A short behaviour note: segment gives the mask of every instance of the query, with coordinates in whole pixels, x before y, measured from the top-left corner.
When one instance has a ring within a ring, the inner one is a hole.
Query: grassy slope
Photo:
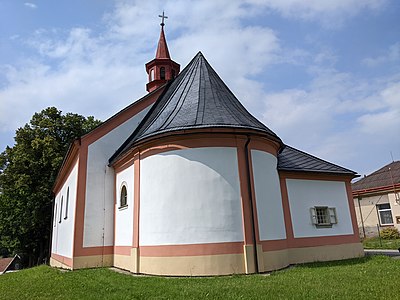
[[[61,272],[46,266],[42,266],[0,276],[0,291],[1,299],[205,299],[310,299],[396,299],[400,290],[397,280],[400,269],[400,260],[380,256],[336,262],[308,264],[274,273],[270,276],[259,275],[200,278],[137,277],[116,273],[107,269],[98,269],[82,270],[71,272]]]

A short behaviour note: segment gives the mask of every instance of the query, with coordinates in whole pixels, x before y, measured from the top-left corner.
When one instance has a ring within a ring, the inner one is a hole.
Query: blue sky
[[[387,0],[313,0],[179,1],[122,1],[92,0],[54,1],[48,0],[34,1],[0,0],[0,151],[13,144],[15,130],[29,121],[33,113],[53,105],[63,111],[89,115],[104,120],[145,94],[146,77],[144,64],[153,58],[160,28],[158,15],[164,10],[169,17],[166,21],[166,34],[171,56],[184,67],[197,52],[201,51],[234,93],[249,110],[282,138],[285,143],[363,174],[367,174],[390,162],[392,153],[394,160],[400,160],[400,2]]]

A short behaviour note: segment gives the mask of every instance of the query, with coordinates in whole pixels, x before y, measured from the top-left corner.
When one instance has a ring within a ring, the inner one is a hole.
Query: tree
[[[50,107],[34,114],[30,122],[16,131],[14,147],[8,147],[0,155],[0,249],[4,248],[11,253],[23,253],[29,258],[29,265],[40,263],[48,253],[50,236],[52,211],[52,199],[51,190],[54,184],[57,174],[70,143],[75,139],[83,135],[102,123],[90,116],[86,118],[77,114],[68,113],[64,115],[56,107]]]

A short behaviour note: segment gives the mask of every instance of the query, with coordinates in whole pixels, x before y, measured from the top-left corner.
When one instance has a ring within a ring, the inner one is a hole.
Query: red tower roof
[[[160,39],[159,37],[158,45],[156,53],[156,59],[170,59],[170,56],[166,40],[163,28],[165,27],[163,26],[161,26]]]
[[[160,37],[158,43],[156,54],[155,58],[149,62],[145,65],[148,76],[148,82],[146,85],[146,89],[149,93],[153,91],[164,84],[170,80],[174,79],[179,73],[180,69],[180,65],[172,60],[170,56],[164,32],[164,19],[168,17],[164,13],[160,16],[162,19]]]

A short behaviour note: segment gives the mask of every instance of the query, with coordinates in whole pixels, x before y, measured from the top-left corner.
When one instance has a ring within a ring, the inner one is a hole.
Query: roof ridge
[[[182,94],[176,104],[175,109],[171,112],[170,116],[166,119],[164,123],[160,128],[162,128],[164,125],[167,126],[172,122],[174,118],[179,112],[182,107],[187,96],[187,92],[184,94]],[[190,76],[185,85],[184,89],[185,91],[191,79],[191,84],[194,80],[195,79],[191,77]],[[190,73],[191,74],[195,73],[194,76],[196,75],[197,71],[197,69],[193,67]],[[198,63],[198,59],[197,61],[194,63]],[[183,97],[183,101],[182,99]],[[178,107],[179,105],[179,109]]]
[[[134,139],[134,138],[146,123],[150,116],[157,107],[157,105],[163,98],[165,94],[169,91],[169,87],[175,82],[182,76],[185,76],[188,71],[189,67],[195,59],[201,55],[202,55],[200,51],[196,55],[182,71],[179,75],[170,81],[165,85],[165,88],[161,94],[157,99],[143,118],[136,128],[132,133],[121,145],[109,159],[109,164],[112,164],[119,155],[123,153],[125,149]],[[184,79],[180,79],[178,84],[179,86]],[[174,90],[173,93],[177,93],[177,90]],[[155,118],[151,124],[156,120]],[[147,129],[150,125],[146,126]]]
[[[187,67],[191,64],[189,62],[189,65],[179,74],[183,76],[182,77],[177,84],[179,86],[178,87],[182,85],[187,72],[189,72],[189,68]],[[158,118],[154,118],[154,119],[151,123],[147,124],[146,128],[138,128],[141,127],[141,123],[140,123],[137,128],[139,133],[140,130],[144,130],[152,126],[157,119]],[[156,105],[159,101],[160,103],[162,96],[161,98],[161,94],[159,98],[160,100],[160,101],[157,100],[153,105],[152,108],[155,107],[154,109],[155,111]],[[167,100],[164,106],[168,104],[173,99],[171,98],[167,99],[165,100]],[[143,120],[151,113],[152,109],[150,109],[148,113]],[[173,92],[172,90],[172,95],[176,94],[177,90],[176,88]],[[161,109],[157,114],[156,116],[158,117],[162,112]],[[171,81],[169,87],[172,83],[173,80],[174,82],[177,77]],[[166,92],[162,94],[164,95],[169,91],[165,91]],[[191,60],[194,61],[195,57]],[[145,125],[145,123],[142,124]]]
[[[203,89],[202,90],[202,85],[204,85],[203,81],[201,79],[204,78],[204,72],[202,68],[200,68],[200,75],[199,73],[200,78],[199,88],[198,92],[198,96],[199,100],[198,99],[197,107],[196,118],[194,123],[197,124],[199,118],[200,110],[200,105],[203,104],[203,109],[201,110],[202,114],[202,116],[201,118],[203,123],[204,113],[204,107],[205,103],[204,98],[206,97],[202,97],[202,93]],[[202,62],[201,63],[202,65]],[[205,91],[205,88],[204,89]]]

